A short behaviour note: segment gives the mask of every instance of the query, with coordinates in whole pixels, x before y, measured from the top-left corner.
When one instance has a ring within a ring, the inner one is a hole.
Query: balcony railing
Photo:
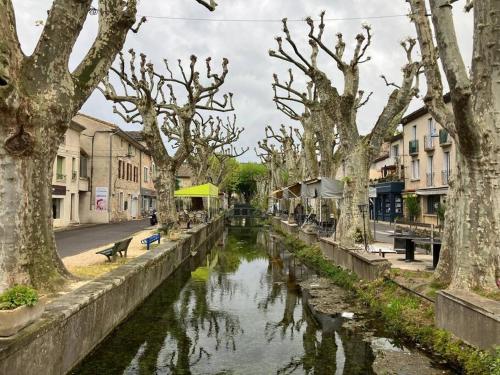
[[[409,142],[409,153],[410,155],[414,155],[418,154],[419,150],[419,141],[417,140],[412,140],[410,141]]]
[[[441,174],[442,176],[442,184],[445,185],[449,185],[449,182],[451,174],[451,170],[447,169],[449,170],[443,170]]]
[[[434,186],[434,173],[432,172],[426,174],[426,185],[427,187],[431,187]]]
[[[439,142],[441,146],[446,146],[451,145],[451,138],[448,133],[445,129],[440,129],[439,134]]]
[[[56,180],[59,181],[66,181],[66,175],[61,173],[56,173]]]
[[[432,136],[430,135],[425,135],[424,138],[424,150],[429,151],[433,151],[434,149],[434,141]]]

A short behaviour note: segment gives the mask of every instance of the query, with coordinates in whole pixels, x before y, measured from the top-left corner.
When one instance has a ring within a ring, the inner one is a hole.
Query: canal
[[[347,311],[345,317],[328,317],[327,323],[311,312],[301,295],[300,282],[316,278],[315,274],[288,253],[269,245],[268,234],[262,231],[246,228],[233,228],[209,254],[200,254],[192,259],[196,264],[186,264],[160,286],[126,322],[120,326],[74,370],[73,374],[313,374],[374,374],[373,365],[377,351],[375,341],[395,352],[401,351],[382,335],[371,340],[344,327],[342,323],[352,318]],[[407,374],[433,374],[444,372],[424,365],[425,368],[412,368]]]

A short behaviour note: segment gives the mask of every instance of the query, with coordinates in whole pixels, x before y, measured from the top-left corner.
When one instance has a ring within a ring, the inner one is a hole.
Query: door
[[[138,208],[138,201],[137,197],[132,197],[131,202],[131,214],[132,218],[137,218]]]
[[[75,207],[75,194],[73,193],[71,194],[70,203],[70,220],[71,222],[75,221],[75,217],[74,213]]]

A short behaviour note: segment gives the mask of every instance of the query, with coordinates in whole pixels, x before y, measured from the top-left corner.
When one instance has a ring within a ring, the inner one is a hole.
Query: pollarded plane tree
[[[68,65],[70,55],[92,7],[92,0],[71,1],[54,0],[38,42],[32,54],[28,57],[23,53],[17,34],[14,8],[11,0],[0,0],[0,117],[2,121],[0,127],[0,292],[15,284],[30,284],[38,288],[54,288],[62,283],[69,275],[57,253],[52,227],[53,208],[51,203],[53,162],[60,144],[70,122],[104,76],[124,43],[129,29],[137,32],[139,24],[135,29],[137,0],[100,0],[98,7],[99,24],[97,33],[90,49],[74,70],[70,71]]]
[[[278,142],[282,151],[283,159],[283,167],[286,180],[282,180],[284,184],[289,184],[301,181],[302,177],[300,165],[300,161],[301,157],[297,142],[294,139],[294,133],[292,127],[287,128],[282,124],[277,134],[270,125],[265,128],[266,139],[270,140],[274,140]]]
[[[455,288],[468,290],[477,288],[494,289],[500,285],[500,201],[500,4],[496,1],[466,1],[466,11],[473,11],[473,53],[468,72],[459,48],[453,20],[452,1],[430,0],[430,10],[435,40],[424,0],[410,0],[411,18],[415,26],[422,56],[427,86],[427,91],[424,101],[431,115],[452,137],[456,145],[456,168],[450,182],[450,190],[446,205],[445,223],[441,256],[435,275],[438,280]],[[443,98],[443,80],[439,67],[438,58],[441,63],[450,92],[451,100],[451,111],[445,104]]]
[[[342,34],[337,34],[337,42],[332,50],[322,41],[325,28],[324,18],[325,12],[321,12],[318,32],[315,28],[315,23],[311,18],[307,18],[309,29],[308,35],[311,52],[310,60],[306,59],[292,39],[285,19],[283,23],[283,29],[288,43],[292,48],[294,56],[284,51],[282,39],[277,37],[279,50],[272,55],[293,64],[312,79],[318,91],[319,100],[325,105],[325,113],[336,126],[339,138],[340,151],[344,154],[342,162],[346,173],[343,199],[341,203],[341,214],[336,234],[342,243],[349,244],[353,242],[355,232],[364,226],[358,205],[367,204],[368,173],[371,162],[378,153],[385,137],[395,129],[413,97],[418,94],[418,75],[421,63],[412,61],[412,50],[416,43],[412,38],[402,42],[408,62],[402,69],[403,77],[401,84],[387,83],[393,89],[383,110],[370,133],[364,136],[360,136],[357,125],[357,112],[369,99],[370,95],[364,96],[364,91],[359,89],[359,73],[360,65],[370,60],[367,51],[371,43],[371,28],[367,25],[363,25],[363,33],[357,34],[353,54],[351,60],[346,60],[344,54],[346,47]],[[342,93],[334,86],[326,73],[318,67],[317,60],[320,51],[332,58],[343,77],[343,88]],[[367,214],[364,219],[368,221]]]
[[[234,115],[232,120],[228,116],[225,123],[221,118],[210,116],[205,120],[202,115],[198,113],[193,120],[194,123],[192,133],[193,145],[194,143],[193,152],[188,156],[187,160],[193,170],[196,184],[202,184],[208,182],[219,184],[223,176],[224,168],[218,168],[213,174],[210,167],[215,157],[221,166],[230,158],[237,158],[249,150],[242,147],[239,151],[234,145],[244,130],[236,125],[236,115]]]
[[[273,86],[274,95],[273,100],[276,104],[277,109],[293,120],[300,122],[303,130],[301,137],[304,161],[302,167],[303,171],[302,176],[305,178],[314,178],[319,176],[319,165],[317,155],[317,140],[315,134],[315,128],[313,119],[316,119],[317,111],[321,109],[316,93],[311,82],[307,83],[307,93],[301,92],[292,87],[293,81],[293,74],[291,69],[289,69],[289,81],[280,82],[277,74],[273,74]],[[304,107],[303,112],[299,113],[300,111],[295,109],[296,103]]]
[[[274,191],[284,186],[283,179],[283,173],[284,159],[282,151],[273,144],[269,144],[267,138],[263,138],[265,139],[258,141],[258,148],[255,148],[256,155],[260,158],[261,162],[267,167],[269,174],[269,181],[270,179],[269,190],[270,192]]]
[[[222,64],[222,74],[217,74],[212,71],[210,58],[206,58],[206,84],[202,83],[200,73],[196,70],[197,58],[193,54],[190,59],[189,70],[185,70],[182,62],[178,60],[179,77],[175,76],[167,60],[164,60],[165,75],[158,73],[153,64],[146,59],[146,55],[141,54],[138,64],[136,60],[136,53],[130,49],[130,62],[126,65],[124,55],[120,53],[118,66],[110,68],[121,85],[121,93],[117,93],[116,89],[108,78],[104,79],[102,84],[99,88],[106,98],[117,104],[113,110],[127,122],[142,124],[144,138],[155,162],[156,172],[154,183],[158,198],[158,213],[160,226],[177,225],[177,214],[174,196],[177,170],[187,158],[195,145],[192,136],[195,114],[201,111],[209,111],[226,112],[234,110],[231,93],[223,95],[223,99],[218,101],[216,97],[225,81],[228,71],[228,60],[224,58]],[[176,91],[181,89],[187,100],[181,102],[177,97]],[[169,141],[173,142],[174,149],[173,153],[166,145]]]

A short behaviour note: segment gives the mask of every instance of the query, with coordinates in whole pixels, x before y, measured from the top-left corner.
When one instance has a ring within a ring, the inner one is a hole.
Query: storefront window
[[[60,219],[62,216],[63,198],[52,198],[52,206],[53,216],[52,214],[53,219]]]
[[[440,196],[438,195],[429,195],[427,198],[427,214],[436,214],[440,203]]]

